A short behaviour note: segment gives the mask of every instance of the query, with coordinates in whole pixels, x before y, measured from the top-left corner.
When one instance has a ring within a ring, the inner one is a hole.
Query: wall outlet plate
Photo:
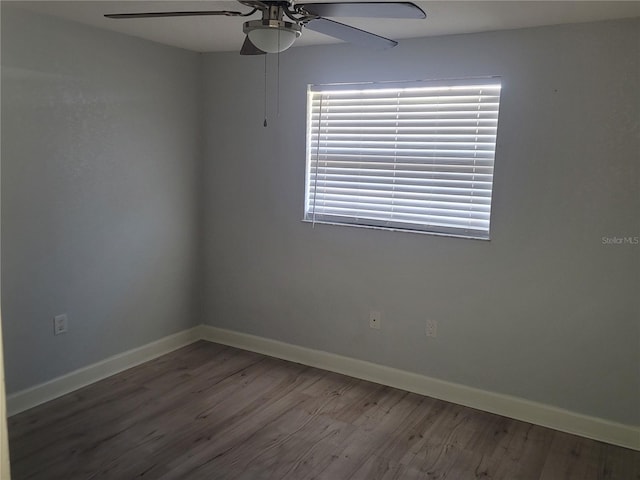
[[[66,314],[55,315],[53,322],[54,330],[54,335],[59,335],[68,332],[68,318]]]
[[[381,313],[377,311],[370,311],[369,320],[370,329],[371,328],[376,329],[380,329],[381,327]]]
[[[428,337],[436,337],[437,335],[437,328],[438,326],[437,321],[433,320],[427,320],[426,323],[426,327],[425,332]]]

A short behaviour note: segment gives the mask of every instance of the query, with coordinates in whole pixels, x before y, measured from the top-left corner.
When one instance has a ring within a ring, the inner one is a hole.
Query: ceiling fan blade
[[[413,3],[409,2],[365,2],[361,3],[355,2],[341,2],[339,3],[296,3],[296,5],[301,7],[307,12],[313,15],[324,17],[357,17],[380,18],[391,18],[422,19],[426,18],[425,12],[419,7]]]
[[[267,53],[259,49],[249,40],[248,36],[247,35],[240,51],[240,55],[263,55]]]
[[[316,18],[305,23],[305,27],[311,30],[343,40],[347,42],[367,47],[378,48],[389,48],[398,45],[396,41],[344,24],[323,18]]]
[[[241,12],[220,10],[222,11],[192,11],[170,12],[156,12],[134,13],[105,14],[104,16],[108,18],[115,19],[142,18],[176,17],[197,16],[247,16],[247,14]]]

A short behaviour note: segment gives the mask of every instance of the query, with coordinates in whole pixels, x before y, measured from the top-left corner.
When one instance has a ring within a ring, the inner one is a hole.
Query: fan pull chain
[[[280,29],[278,29],[278,43],[277,64],[276,81],[277,85],[276,98],[277,111],[276,114],[278,118],[280,115],[280,52],[281,54],[280,47]]]
[[[264,119],[263,126],[266,128],[268,124],[267,119],[267,56],[265,53],[264,58]]]

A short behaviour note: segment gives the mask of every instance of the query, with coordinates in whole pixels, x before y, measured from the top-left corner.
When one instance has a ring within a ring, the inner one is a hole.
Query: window
[[[313,222],[374,227],[489,239],[494,160],[501,86],[499,77],[436,82],[324,85],[310,86],[308,90],[307,167],[304,220]]]

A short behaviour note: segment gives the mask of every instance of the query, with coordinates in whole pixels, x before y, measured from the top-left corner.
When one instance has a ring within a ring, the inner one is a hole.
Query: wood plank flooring
[[[201,480],[323,479],[329,480],[456,479],[557,480],[640,480],[640,453],[376,384],[208,342],[201,341],[10,418],[9,427],[13,480],[94,480],[103,479]]]

